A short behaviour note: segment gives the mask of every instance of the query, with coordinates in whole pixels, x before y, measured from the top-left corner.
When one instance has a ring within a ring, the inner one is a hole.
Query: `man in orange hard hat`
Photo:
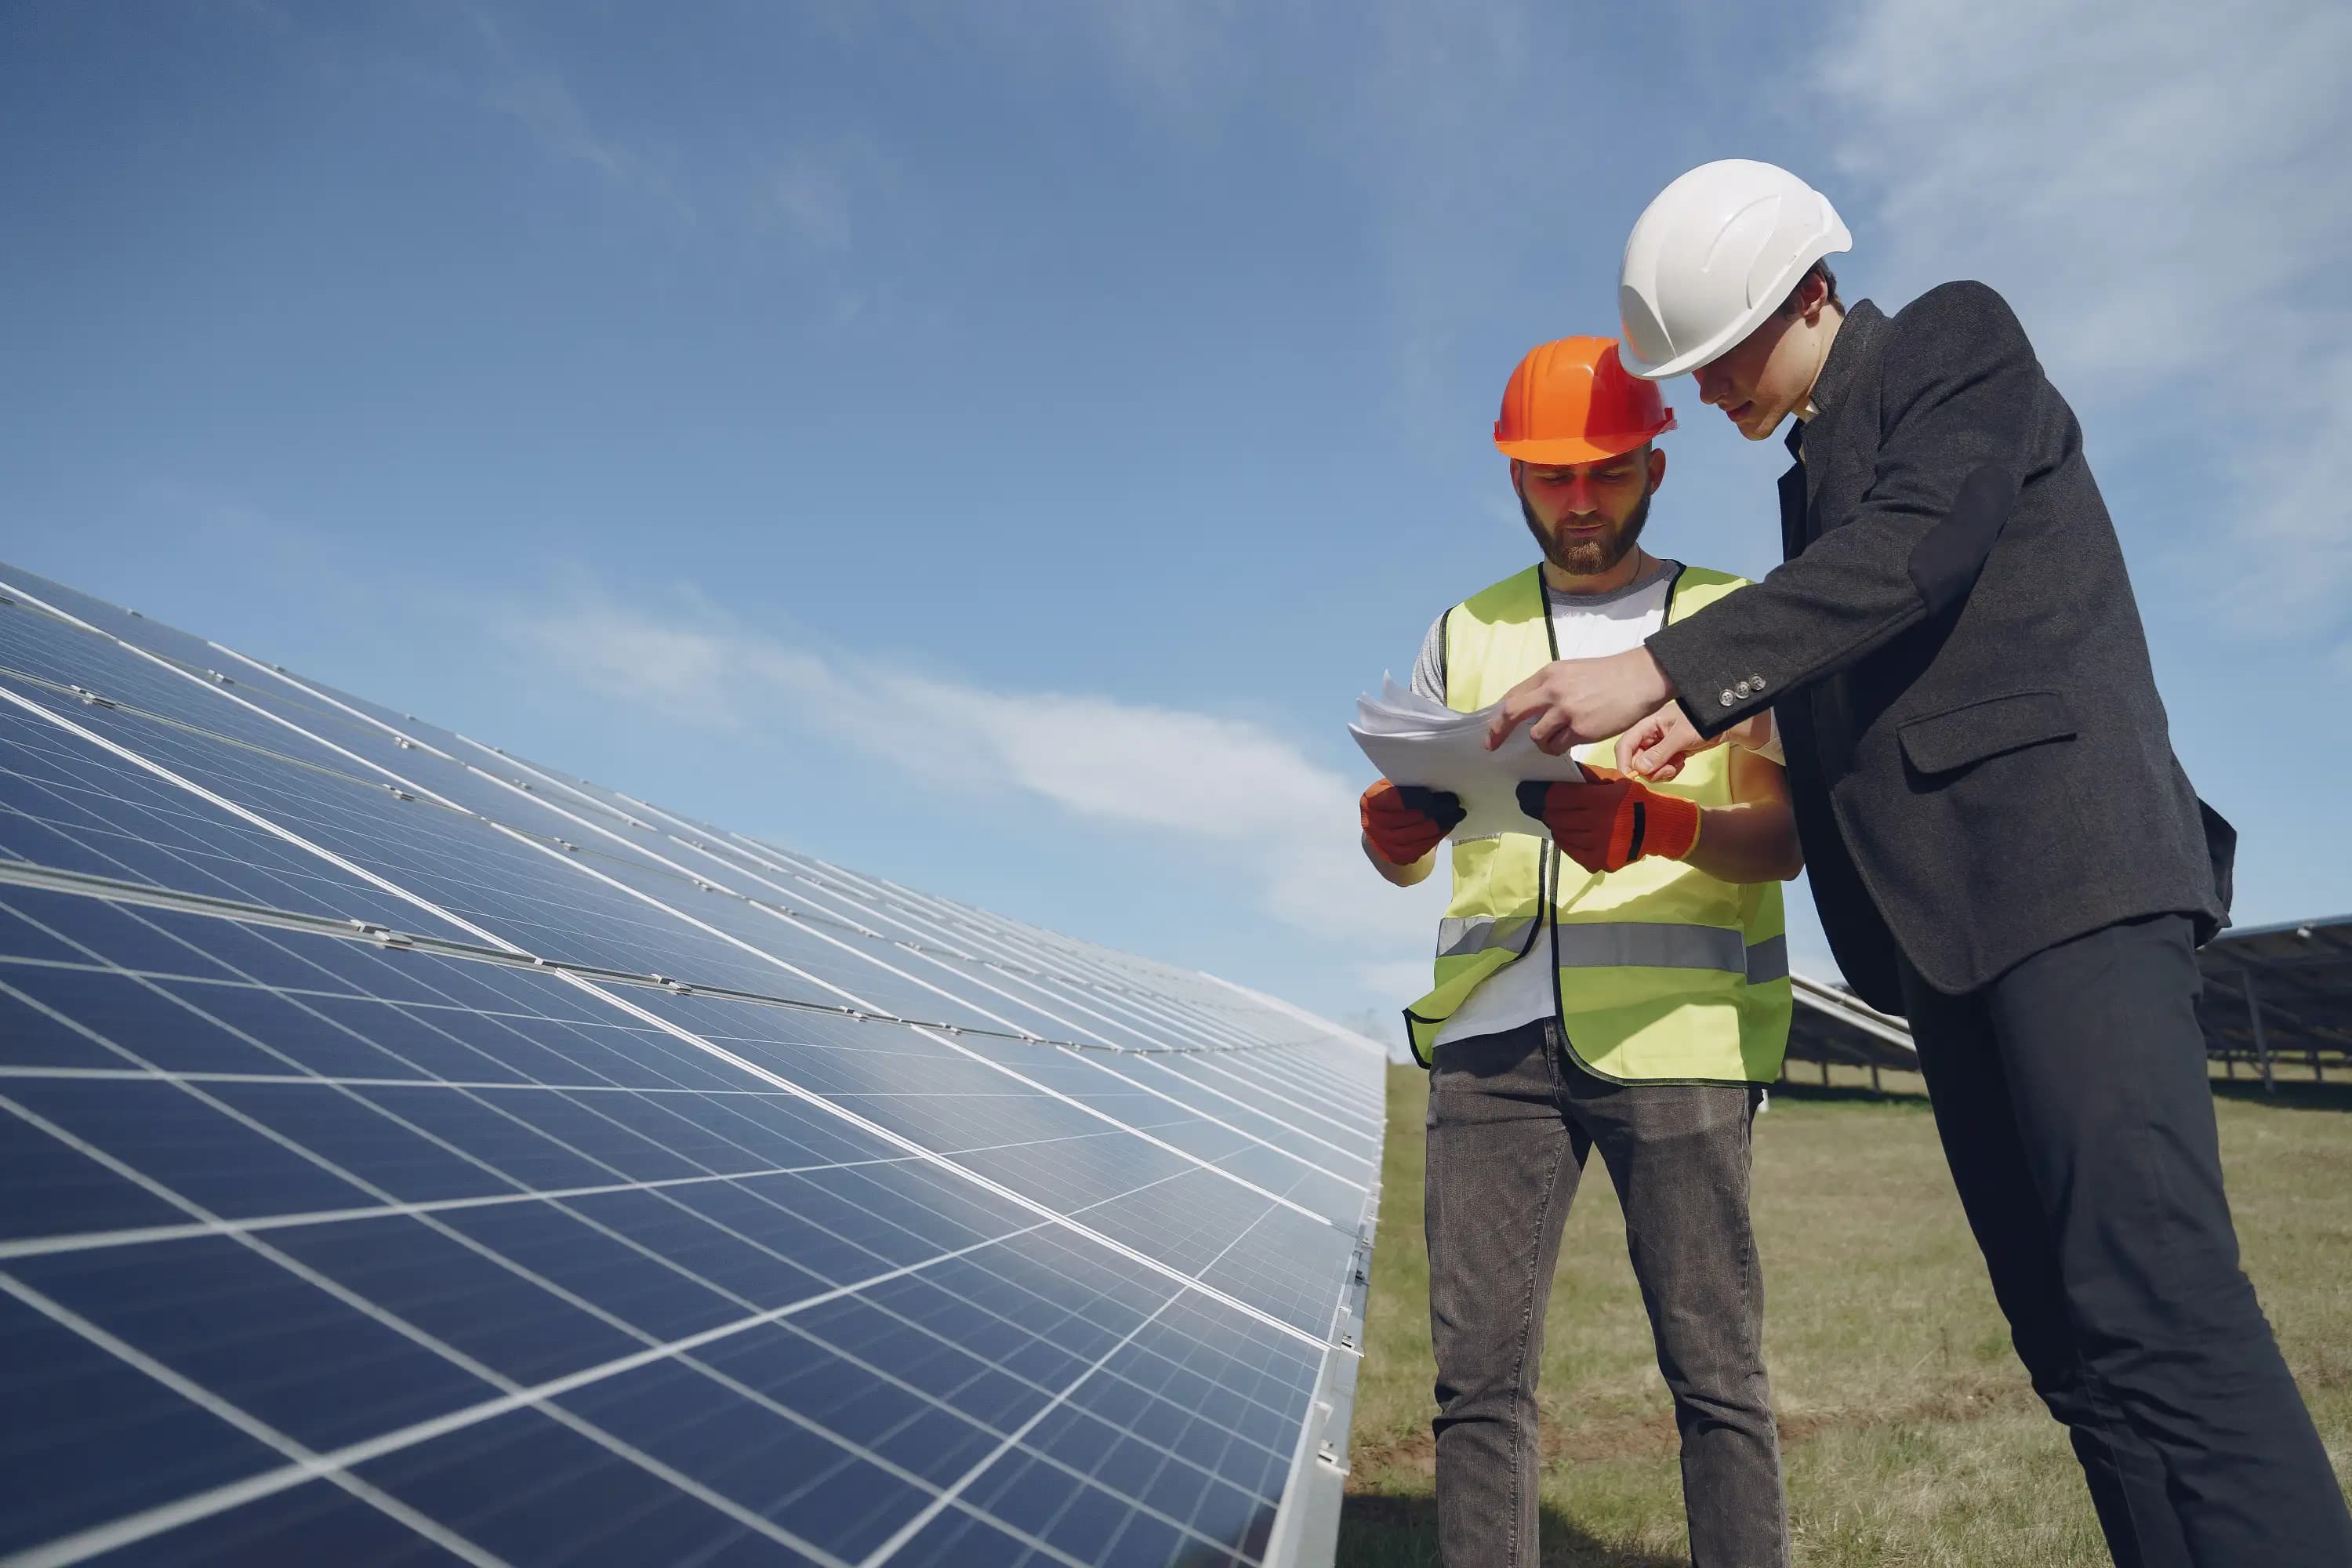
[[[1598,765],[1607,747],[1588,748],[1592,782],[1522,786],[1526,828],[1454,843],[1453,897],[1439,931],[1433,988],[1405,1015],[1416,1058],[1432,1070],[1425,1175],[1432,1328],[1438,1369],[1437,1492],[1442,1552],[1450,1568],[1537,1562],[1537,1382],[1549,1292],[1566,1215],[1590,1152],[1598,1147],[1626,1214],[1628,1245],[1678,1421],[1691,1552],[1698,1568],[1771,1568],[1789,1561],[1782,1475],[1761,1347],[1761,1281],[1748,1205],[1751,1121],[1784,1053],[1791,1006],[1779,884],[1801,870],[1795,826],[1767,713],[1658,786],[1641,784]],[[1494,434],[1542,560],[1449,609],[1430,629],[1413,671],[1413,689],[1462,712],[1478,711],[1556,658],[1614,654],[1742,586],[1741,580],[1652,555],[1640,542],[1667,459],[1652,442],[1674,423],[1654,384],[1628,375],[1612,339],[1582,337],[1538,345],[1513,373]],[[1361,805],[1366,856],[1387,880],[1411,886],[1430,875],[1436,845],[1464,816],[1452,795],[1381,781]]]

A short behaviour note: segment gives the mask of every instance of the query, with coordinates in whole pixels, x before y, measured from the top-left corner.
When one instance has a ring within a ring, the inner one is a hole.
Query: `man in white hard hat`
[[[1757,441],[1795,415],[1780,494],[1785,563],[1760,582],[1609,658],[1556,662],[1514,689],[1491,739],[1525,721],[1548,751],[1626,731],[1618,756],[1634,776],[1664,779],[1730,727],[1773,708],[1816,906],[1843,973],[1868,1003],[1907,1015],[1954,1178],[2033,1386],[2071,1435],[2114,1560],[2126,1568],[2340,1568],[2352,1562],[2352,1516],[2240,1262],[2223,1184],[2196,999],[2196,946],[2226,921],[2233,833],[2197,798],[2173,752],[2117,538],[2084,456],[2080,428],[2003,300],[1979,282],[1943,284],[1890,319],[1865,301],[1843,307],[1824,258],[1852,243],[1828,200],[1784,170],[1732,160],[1691,170],[1650,205],[1628,239],[1620,289],[1627,368],[1653,380],[1692,373],[1702,397]]]

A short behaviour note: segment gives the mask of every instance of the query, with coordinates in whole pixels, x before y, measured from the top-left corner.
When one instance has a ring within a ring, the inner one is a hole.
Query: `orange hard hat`
[[[1633,376],[1622,365],[1615,339],[1588,336],[1561,339],[1537,346],[1523,358],[1508,381],[1494,431],[1496,447],[1507,457],[1543,465],[1591,463],[1630,451],[1675,425],[1672,410],[1664,406],[1658,384]]]

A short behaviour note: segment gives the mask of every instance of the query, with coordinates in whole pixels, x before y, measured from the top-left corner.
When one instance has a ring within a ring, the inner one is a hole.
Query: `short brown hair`
[[[1794,316],[1801,309],[1801,297],[1806,283],[1818,275],[1825,288],[1826,304],[1843,313],[1845,308],[1837,291],[1837,282],[1834,273],[1823,258],[1813,262],[1801,277],[1776,311],[1779,316]]]

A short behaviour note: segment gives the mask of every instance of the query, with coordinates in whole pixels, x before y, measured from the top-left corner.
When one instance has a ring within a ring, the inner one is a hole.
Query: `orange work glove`
[[[1466,812],[1454,794],[1418,786],[1400,786],[1381,779],[1365,791],[1360,803],[1362,830],[1381,857],[1397,866],[1412,865],[1432,851],[1449,831],[1465,818]]]
[[[1615,871],[1647,855],[1680,859],[1688,856],[1698,839],[1700,806],[1687,799],[1662,794],[1609,770],[1596,767],[1587,770],[1598,783],[1525,781],[1517,789],[1523,812],[1545,823],[1561,851],[1588,871]]]

